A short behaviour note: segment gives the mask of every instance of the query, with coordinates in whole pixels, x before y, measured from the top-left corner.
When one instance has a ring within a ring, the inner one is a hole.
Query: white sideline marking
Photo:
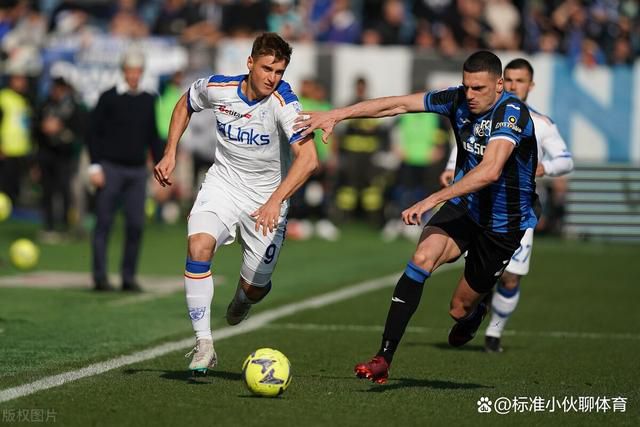
[[[318,308],[383,288],[394,286],[397,279],[402,273],[397,273],[383,277],[359,283],[348,287],[256,314],[236,326],[223,328],[213,332],[215,342],[216,341],[257,330],[273,320],[288,316],[307,309]],[[87,377],[97,375],[128,365],[152,359],[176,351],[193,346],[195,340],[192,337],[167,343],[145,350],[90,365],[81,369],[43,378],[34,382],[11,388],[0,390],[0,403],[29,395]],[[456,263],[441,266],[434,274],[456,268],[461,264]]]
[[[584,332],[556,331],[539,331],[505,330],[502,335],[509,336],[524,336],[554,338],[597,339],[632,340],[640,340],[640,334],[622,333],[606,333]],[[314,324],[278,323],[264,326],[271,329],[283,329],[309,331],[342,331],[365,332],[382,332],[384,328],[381,326],[359,325],[324,324]],[[442,328],[414,327],[409,326],[405,330],[408,332],[426,334],[437,333],[447,333],[449,329]]]

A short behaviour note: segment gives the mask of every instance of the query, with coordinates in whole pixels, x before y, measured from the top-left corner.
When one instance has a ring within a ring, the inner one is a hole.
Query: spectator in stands
[[[256,34],[267,30],[267,18],[269,10],[266,3],[259,0],[238,0],[223,6],[222,29],[224,33],[232,37],[238,37],[251,38]]]
[[[414,37],[414,23],[412,18],[405,8],[404,3],[400,0],[385,0],[383,4],[383,12],[381,18],[365,31],[377,33],[379,41],[377,44],[386,45],[409,45],[413,43]],[[367,38],[372,37],[369,34]]]
[[[518,31],[521,21],[520,13],[511,0],[488,0],[485,4],[484,13],[484,17],[487,23],[492,30],[488,42],[489,46],[493,49],[510,50],[517,50],[520,45],[520,36]]]
[[[20,64],[9,61],[5,71],[8,75],[8,86],[0,90],[0,190],[9,196],[14,206],[20,206],[21,184],[29,168],[29,158],[32,152],[32,137],[30,124],[32,116],[32,108],[28,98],[29,84],[25,71]]]
[[[351,7],[350,0],[335,0],[330,8],[325,11],[324,15],[320,16],[316,23],[315,32],[317,41],[325,42],[344,43],[356,43],[360,41],[361,37],[361,25]]]
[[[346,122],[335,140],[339,155],[339,162],[336,195],[336,206],[342,220],[347,220],[359,217],[367,219],[377,226],[382,220],[383,194],[384,190],[383,185],[377,178],[378,172],[372,161],[375,153],[384,149],[388,144],[388,131],[387,124],[383,121],[372,119],[353,119]],[[352,103],[358,102],[367,98],[368,83],[365,77],[360,76],[355,79],[355,97]]]
[[[314,136],[314,140],[320,165],[316,171],[300,189],[292,196],[287,236],[293,239],[301,240],[311,236],[313,226],[310,220],[315,220],[315,231],[317,236],[326,240],[334,241],[339,238],[340,231],[329,219],[330,204],[332,199],[333,176],[337,165],[333,138],[329,139],[327,143],[323,143],[321,133],[317,132]],[[311,111],[329,111],[332,107],[327,99],[326,92],[321,82],[312,78],[306,78],[301,82],[299,100],[304,110]]]
[[[37,157],[40,170],[40,178],[42,189],[43,230],[42,237],[43,241],[51,243],[58,242],[62,236],[58,232],[68,232],[70,224],[70,215],[72,204],[72,180],[77,171],[77,164],[78,154],[83,141],[87,115],[83,107],[77,99],[70,85],[63,78],[55,78],[50,87],[49,96],[36,108],[34,132],[38,148]],[[56,209],[58,205],[62,206],[60,210]]]
[[[271,0],[271,7],[268,19],[268,31],[277,33],[285,39],[290,41],[307,40],[312,39],[312,33],[305,31],[302,18],[296,9],[293,0]]]
[[[440,116],[423,113],[423,114],[400,115],[392,132],[392,151],[400,159],[400,166],[397,172],[392,199],[385,211],[389,219],[383,230],[383,238],[388,241],[395,238],[402,232],[413,241],[417,241],[422,230],[418,228],[404,225],[399,218],[402,211],[406,206],[410,206],[423,199],[440,188],[439,181],[440,172],[444,166],[448,146],[449,132],[444,120]],[[425,219],[429,217],[430,212]]]
[[[109,25],[109,29],[110,33],[116,36],[138,38],[147,36],[149,33],[149,28],[139,14],[137,8],[137,0],[118,0],[116,6],[115,11],[112,16]]]

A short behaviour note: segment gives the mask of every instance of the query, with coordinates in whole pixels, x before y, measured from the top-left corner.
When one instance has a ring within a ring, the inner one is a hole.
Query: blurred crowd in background
[[[616,64],[629,63],[640,51],[640,3],[636,0],[339,0],[15,0],[2,0],[0,7],[0,37],[5,51],[17,43],[28,43],[37,48],[45,43],[47,37],[59,37],[74,33],[102,32],[124,37],[142,37],[153,35],[179,37],[182,43],[205,43],[213,45],[223,36],[241,37],[264,31],[276,31],[290,41],[307,41],[372,45],[413,45],[421,49],[434,49],[446,56],[481,48],[563,53],[577,61]]]
[[[44,94],[38,91],[41,55],[48,43],[103,34],[132,39],[159,36],[174,37],[184,46],[215,47],[220,40],[227,37],[250,38],[263,31],[276,31],[291,42],[340,43],[367,45],[404,45],[450,57],[478,49],[559,53],[582,65],[631,65],[640,52],[640,2],[633,0],[578,1],[574,0],[231,0],[0,0],[0,42],[3,80],[0,92],[0,190],[8,194],[15,206],[15,215],[33,218],[43,223],[42,240],[55,241],[90,229],[92,199],[84,171],[85,134],[90,123],[91,109],[68,81],[60,77],[54,78]],[[322,169],[293,199],[289,232],[291,238],[305,238],[315,234],[331,240],[339,239],[339,225],[354,220],[363,220],[382,230],[384,238],[391,239],[403,234],[413,239],[418,229],[403,229],[397,220],[401,210],[438,188],[438,177],[446,162],[451,141],[448,127],[438,116],[410,115],[397,120],[351,120],[340,127],[328,145],[316,142],[322,161]],[[170,222],[185,216],[203,175],[213,160],[215,140],[212,116],[195,115],[183,142],[176,185],[166,191],[150,183],[152,197],[147,208],[149,218]],[[189,82],[184,72],[177,72],[160,85],[156,109],[159,135],[166,138],[171,110]],[[312,75],[296,89],[306,110],[331,109],[326,87]],[[366,77],[354,79],[352,101],[368,98]],[[561,217],[561,194],[558,203],[547,210],[551,217]],[[559,230],[558,220],[544,221],[551,233]]]

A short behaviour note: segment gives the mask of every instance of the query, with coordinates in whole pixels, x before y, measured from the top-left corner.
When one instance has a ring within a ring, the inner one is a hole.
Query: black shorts
[[[467,252],[464,275],[471,288],[480,293],[485,293],[490,291],[507,266],[513,254],[519,247],[525,231],[500,233],[487,230],[480,226],[469,216],[464,208],[447,202],[442,207],[430,220],[427,225],[440,228],[455,241],[462,253]]]

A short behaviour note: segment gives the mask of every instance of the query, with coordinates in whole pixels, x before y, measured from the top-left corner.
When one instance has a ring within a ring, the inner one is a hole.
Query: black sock
[[[396,285],[386,321],[381,346],[377,355],[384,357],[388,364],[390,364],[399,343],[412,316],[415,312],[419,304],[423,292],[424,282],[430,274],[411,263],[409,263],[404,273]]]

